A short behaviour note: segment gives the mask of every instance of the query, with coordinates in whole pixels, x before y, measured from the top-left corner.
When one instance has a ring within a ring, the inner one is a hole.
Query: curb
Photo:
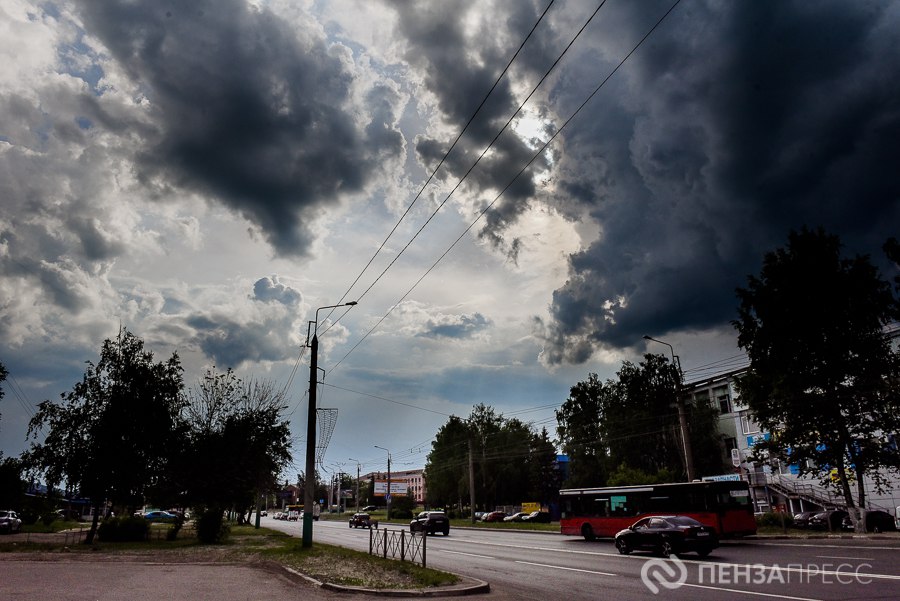
[[[286,566],[280,566],[292,575],[298,577],[315,586],[327,590],[344,593],[360,593],[372,595],[391,597],[415,597],[460,596],[489,593],[490,589],[489,583],[471,577],[454,574],[460,579],[469,581],[469,584],[455,585],[447,587],[436,587],[432,589],[380,589],[340,585],[329,583],[324,583]]]

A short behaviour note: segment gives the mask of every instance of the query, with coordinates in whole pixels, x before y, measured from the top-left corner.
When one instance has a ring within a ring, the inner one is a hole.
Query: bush
[[[412,510],[403,508],[399,509],[394,509],[392,506],[391,511],[391,519],[413,519],[413,514]]]
[[[789,514],[783,514],[779,512],[772,512],[770,511],[756,517],[757,525],[759,527],[782,527],[782,522],[785,527],[793,527],[793,516]]]
[[[142,541],[147,539],[149,532],[149,524],[143,517],[120,517],[118,518],[109,518],[102,521],[99,526],[97,534],[99,539],[106,542],[123,542]]]
[[[224,522],[223,513],[221,509],[210,508],[202,512],[196,522],[196,529],[198,541],[209,544],[219,543],[225,540],[228,536],[230,532],[230,526]]]

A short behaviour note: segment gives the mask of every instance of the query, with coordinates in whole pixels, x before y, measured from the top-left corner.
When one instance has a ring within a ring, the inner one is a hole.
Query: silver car
[[[18,518],[16,512],[9,510],[0,510],[0,533],[9,533],[7,534],[17,533],[21,530],[22,520]]]

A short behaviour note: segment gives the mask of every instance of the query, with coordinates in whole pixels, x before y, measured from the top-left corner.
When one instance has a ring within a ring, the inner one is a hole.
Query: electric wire
[[[484,215],[538,158],[597,94],[624,64],[643,44],[682,0],[676,0],[663,15],[600,83],[594,90],[548,139],[491,202],[480,211],[476,217],[411,287],[407,291],[343,357],[330,369],[329,373],[335,369],[367,339],[387,318],[418,286],[456,246]]]
[[[420,189],[379,247],[341,297],[337,304],[342,304],[349,294],[380,253],[426,189],[467,130],[486,103],[489,98],[499,84],[536,30],[556,0],[550,1],[505,67],[492,85],[466,123]],[[361,299],[373,286],[369,287],[357,300]],[[325,317],[330,318],[335,308]]]

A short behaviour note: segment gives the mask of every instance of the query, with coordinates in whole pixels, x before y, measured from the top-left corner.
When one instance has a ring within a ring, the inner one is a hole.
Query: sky
[[[0,410],[0,452],[14,456],[26,448],[26,426],[38,403],[69,391],[122,326],[140,337],[160,361],[178,352],[190,388],[213,366],[284,387],[295,447],[291,478],[304,466],[309,354],[305,346],[310,322],[319,319],[319,407],[338,410],[323,464],[327,470],[385,470],[389,450],[394,470],[423,468],[435,432],[453,415],[467,417],[476,403],[555,432],[554,410],[589,372],[612,378],[624,361],[639,361],[645,352],[677,353],[689,381],[747,364],[736,342],[737,289],[760,270],[763,254],[785,244],[790,230],[817,226],[840,236],[848,255],[869,254],[888,279],[898,268],[884,262],[881,245],[900,230],[900,52],[900,2],[674,1],[489,0],[481,1],[244,0],[57,2],[4,1],[0,7],[0,360],[10,372]],[[350,310],[316,309],[357,300]],[[646,334],[673,346],[643,340]]]

